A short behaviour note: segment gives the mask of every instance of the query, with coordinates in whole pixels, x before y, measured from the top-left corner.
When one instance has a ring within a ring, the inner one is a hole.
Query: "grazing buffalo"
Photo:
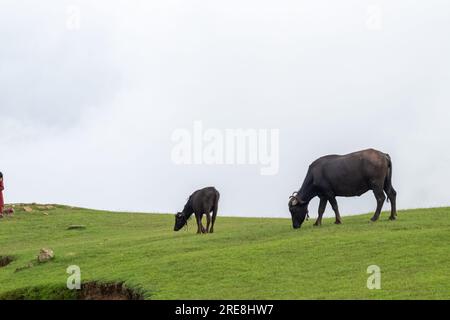
[[[192,214],[195,214],[198,230],[197,228],[197,233],[214,233],[214,224],[216,219],[218,208],[218,204],[220,196],[219,192],[213,187],[208,187],[196,191],[190,196],[182,212],[178,212],[175,217],[175,222],[174,231],[178,231],[185,226]],[[205,214],[207,218],[207,225],[206,230],[202,224],[202,216]],[[212,211],[212,220],[210,214]]]
[[[345,155],[330,155],[322,157],[313,162],[310,166],[305,179],[299,191],[294,193],[290,198],[289,205],[289,209],[291,213],[293,225],[295,229],[300,228],[305,219],[308,214],[308,203],[317,195],[320,199],[317,222],[313,225],[317,226],[321,225],[322,216],[329,201],[336,216],[335,224],[341,224],[341,219],[336,198],[338,196],[348,197],[359,196],[370,190],[373,190],[377,203],[377,207],[374,216],[370,219],[374,221],[378,220],[385,198],[385,192],[391,203],[391,211],[390,220],[395,220],[396,216],[396,192],[392,185],[392,163],[389,155],[373,149],[369,149]]]

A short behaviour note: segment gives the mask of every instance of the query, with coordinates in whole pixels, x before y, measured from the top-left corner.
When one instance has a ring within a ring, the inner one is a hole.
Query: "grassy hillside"
[[[396,222],[387,221],[388,213],[383,213],[380,222],[369,223],[370,214],[343,218],[344,225],[333,225],[333,219],[324,219],[322,227],[312,227],[313,218],[299,230],[293,230],[289,219],[235,218],[218,217],[215,234],[197,235],[193,220],[188,231],[172,232],[174,219],[172,215],[139,214],[103,212],[58,206],[50,210],[34,207],[32,212],[17,211],[14,217],[0,219],[0,256],[12,256],[14,260],[9,265],[0,268],[0,298],[40,298],[73,297],[73,292],[65,289],[68,265],[80,265],[83,281],[119,282],[124,281],[127,286],[141,290],[147,299],[417,299],[450,299],[450,208],[400,211]],[[377,264],[382,270],[382,290],[368,290],[366,286],[368,265]],[[40,248],[52,248],[55,253],[55,260],[16,271],[36,258]],[[68,225],[86,225],[85,230],[67,230]]]

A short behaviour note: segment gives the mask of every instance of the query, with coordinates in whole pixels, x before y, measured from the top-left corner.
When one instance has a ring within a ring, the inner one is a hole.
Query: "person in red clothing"
[[[0,171],[0,217],[3,217],[4,203],[3,195],[4,185],[3,179],[3,175]]]

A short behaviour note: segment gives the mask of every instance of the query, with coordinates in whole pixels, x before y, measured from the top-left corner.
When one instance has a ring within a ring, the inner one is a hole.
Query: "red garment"
[[[3,195],[4,185],[3,181],[4,180],[0,181],[0,214],[3,213],[4,205],[4,200]]]

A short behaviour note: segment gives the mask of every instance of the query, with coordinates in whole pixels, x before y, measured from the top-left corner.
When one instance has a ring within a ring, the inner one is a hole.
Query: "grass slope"
[[[68,276],[65,269],[70,265],[80,265],[83,281],[93,280],[106,282],[125,281],[126,285],[143,290],[147,299],[420,299],[450,299],[450,208],[400,211],[396,222],[387,221],[388,214],[383,213],[379,222],[369,223],[370,214],[343,218],[344,225],[334,225],[332,219],[324,219],[323,226],[318,228],[312,227],[313,219],[305,223],[301,230],[294,232],[288,219],[236,218],[218,217],[216,234],[196,235],[193,221],[189,231],[172,232],[174,219],[172,215],[118,213],[87,210],[58,206],[46,215],[36,209],[31,213],[17,212],[15,217],[0,219],[0,256],[12,255],[15,261],[0,269],[0,298],[13,298],[18,291],[28,298],[71,298],[73,294],[64,287]],[[16,268],[22,267],[33,260],[42,247],[53,248],[56,257],[53,261],[16,272]],[[382,272],[382,290],[368,290],[366,286],[368,265],[379,265]],[[72,224],[87,225],[85,230],[65,230]]]

